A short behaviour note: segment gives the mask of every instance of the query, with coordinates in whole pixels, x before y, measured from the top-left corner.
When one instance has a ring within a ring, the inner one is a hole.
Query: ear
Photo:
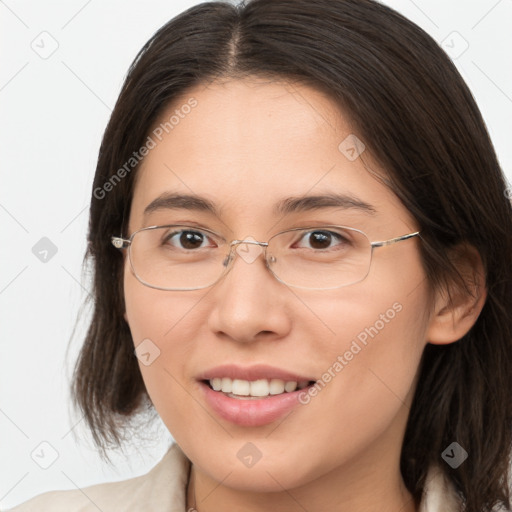
[[[451,253],[451,259],[463,279],[464,285],[452,282],[447,287],[436,291],[433,310],[428,329],[426,341],[433,344],[446,344],[458,341],[468,332],[475,323],[484,306],[487,296],[484,267],[479,252],[472,246],[465,244],[457,247]]]

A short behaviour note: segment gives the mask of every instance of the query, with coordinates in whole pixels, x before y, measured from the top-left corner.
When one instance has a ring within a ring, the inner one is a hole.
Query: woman
[[[88,255],[94,264],[94,315],[75,370],[74,395],[101,450],[121,442],[136,414],[154,406],[176,442],[148,475],[126,481],[42,495],[13,510],[64,510],[331,511],[482,512],[500,505],[510,511],[508,486],[511,438],[512,270],[512,214],[504,180],[478,108],[450,60],[427,34],[392,10],[370,0],[254,0],[237,6],[213,1],[190,9],[163,26],[140,52],[130,70],[102,141],[91,201]]]

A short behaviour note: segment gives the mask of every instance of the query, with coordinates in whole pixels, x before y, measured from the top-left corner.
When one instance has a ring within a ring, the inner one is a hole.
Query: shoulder
[[[144,475],[117,482],[97,484],[80,489],[48,492],[37,496],[6,512],[96,512],[100,511],[105,512],[134,512],[142,509],[148,512],[160,510],[167,510],[171,512],[182,512],[185,508],[185,495],[188,478],[190,463],[177,444],[173,444],[158,464],[150,471]]]
[[[448,479],[443,471],[438,466],[434,466],[429,469],[426,480],[419,512],[460,512],[462,509],[462,504],[459,496],[453,484]]]

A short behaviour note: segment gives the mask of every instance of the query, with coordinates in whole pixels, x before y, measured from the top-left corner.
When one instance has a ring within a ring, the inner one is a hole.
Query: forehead
[[[163,193],[168,191],[206,196],[226,212],[235,212],[240,218],[261,219],[275,211],[275,204],[285,196],[317,195],[326,192],[343,193],[373,203],[376,209],[402,208],[395,196],[371,175],[384,173],[364,152],[359,156],[346,151],[356,141],[350,121],[332,100],[316,89],[305,85],[288,82],[267,81],[257,78],[200,84],[188,90],[167,107],[149,133],[155,144],[144,159],[138,170],[131,214],[139,217],[148,204]],[[358,153],[363,146],[354,148]]]
[[[312,154],[312,149],[318,145],[319,139],[323,140],[325,146],[334,145],[343,133],[350,133],[350,127],[333,102],[313,88],[289,82],[268,81],[255,77],[242,80],[232,80],[198,85],[190,89],[165,109],[153,128],[162,139],[158,149],[149,155],[142,167],[146,167],[159,157],[164,156],[183,162],[185,157],[196,162],[206,161],[210,163],[219,162],[220,167],[230,162],[230,168],[239,175],[249,166],[258,172],[260,178],[284,161],[290,162]],[[332,161],[331,155],[326,155],[325,161]],[[172,154],[178,147],[180,154]],[[320,167],[322,163],[317,161],[315,167]]]

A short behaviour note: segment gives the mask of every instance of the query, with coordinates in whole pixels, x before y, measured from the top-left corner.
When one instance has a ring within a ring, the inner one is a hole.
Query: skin
[[[270,275],[261,256],[250,264],[237,257],[231,271],[212,287],[193,291],[161,291],[144,286],[134,276],[126,260],[124,277],[126,314],[135,346],[148,337],[162,353],[151,365],[139,365],[152,402],[177,443],[192,462],[193,487],[188,488],[188,504],[200,511],[375,511],[412,512],[418,508],[404,485],[399,467],[400,451],[422,352],[426,343],[448,343],[457,340],[472,326],[484,301],[484,294],[470,303],[461,299],[455,308],[448,307],[445,293],[431,294],[419,256],[418,237],[375,250],[369,275],[359,284],[327,291],[290,288]],[[250,237],[266,242],[274,233],[303,224],[343,224],[363,230],[371,241],[390,239],[419,229],[414,219],[389,189],[376,180],[373,173],[384,173],[367,152],[352,162],[337,147],[353,130],[349,121],[330,99],[309,86],[251,78],[195,86],[163,112],[162,121],[193,96],[199,104],[146,156],[137,175],[129,223],[130,234],[141,227],[186,221],[222,233],[227,240]],[[204,370],[228,362],[246,366],[260,362],[319,378],[348,350],[353,339],[397,303],[403,308],[307,405],[299,405],[285,418],[261,427],[240,427],[215,416],[203,399],[195,376]],[[332,207],[275,217],[271,206],[283,197],[310,195],[334,190],[354,196],[374,206],[375,214]],[[221,208],[221,216],[186,210],[162,210],[143,218],[143,209],[164,191],[201,194]],[[249,441],[261,451],[262,459],[248,469],[236,454]]]

